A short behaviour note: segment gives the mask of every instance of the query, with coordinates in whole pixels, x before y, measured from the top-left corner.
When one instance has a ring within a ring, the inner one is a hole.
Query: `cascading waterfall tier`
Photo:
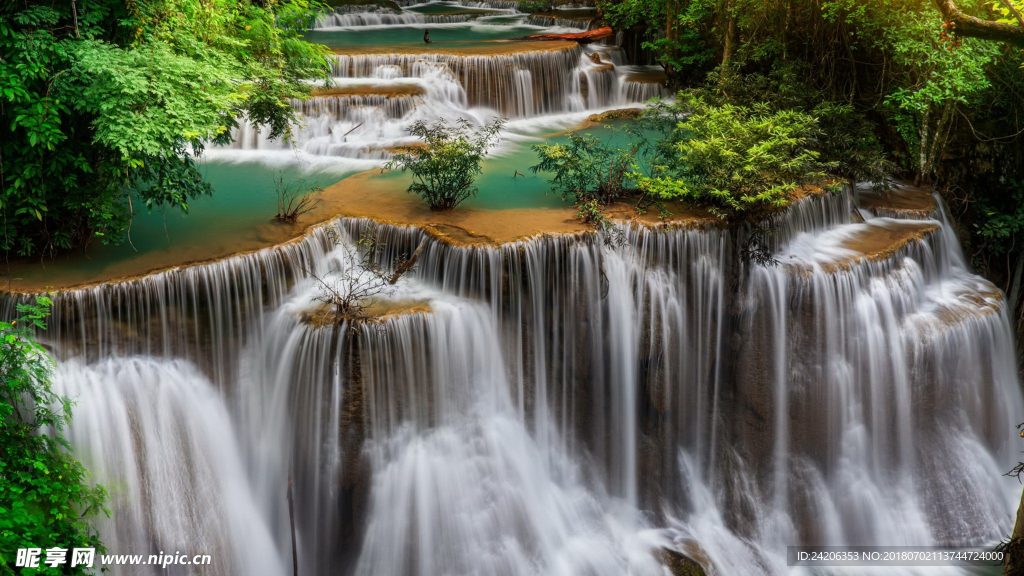
[[[395,95],[383,94],[370,94],[368,95],[333,96],[315,96],[305,100],[291,100],[292,106],[306,117],[311,118],[327,116],[337,121],[364,121],[368,115],[365,111],[370,108],[372,113],[380,113],[390,119],[399,119],[408,115],[415,109],[416,99],[420,94],[399,94]]]
[[[470,14],[436,15],[407,12],[396,14],[385,12],[361,12],[355,13],[346,11],[327,14],[318,18],[315,29],[342,28],[364,26],[382,26],[420,24],[443,24],[467,22],[477,16]]]
[[[309,323],[317,286],[307,278],[354,266],[353,249],[340,250],[323,228],[288,246],[132,281],[61,293],[48,339],[61,361],[58,383],[62,393],[106,399],[80,405],[71,439],[100,477],[138,491],[180,491],[182,483],[157,468],[162,449],[200,464],[216,454],[238,464],[202,473],[202,499],[220,502],[223,513],[194,525],[195,534],[216,532],[226,573],[271,573],[288,547],[286,484],[294,482],[302,573],[376,574],[658,574],[653,551],[671,545],[728,574],[786,574],[786,544],[934,545],[991,543],[1010,530],[1017,486],[1000,475],[1013,462],[1013,424],[1024,407],[1016,375],[1012,333],[999,290],[968,271],[941,209],[930,219],[858,218],[851,191],[805,198],[776,223],[774,266],[742,264],[731,233],[711,226],[650,228],[624,223],[609,234],[541,237],[496,247],[449,245],[419,230],[344,219],[336,232],[349,245],[370,234],[378,237],[382,266],[419,250],[418,266],[382,297],[413,310],[360,326]],[[127,518],[123,534],[105,525],[108,541],[134,547],[144,532],[172,542],[194,520],[168,496],[155,500],[117,499],[115,518]],[[244,568],[240,539],[268,542],[264,567]],[[141,459],[129,447],[150,445],[173,422],[180,440]],[[188,416],[188,405],[201,402],[216,414]],[[154,416],[145,406],[175,407]],[[213,421],[232,434],[209,431]]]
[[[399,69],[405,77],[418,77],[432,69],[424,64],[440,64],[450,71],[465,90],[469,106],[480,106],[492,108],[507,116],[520,117],[581,109],[571,98],[580,92],[572,74],[580,62],[582,49],[574,43],[557,43],[552,47],[528,43],[533,50],[481,56],[432,53],[404,54],[357,54],[335,55],[332,65],[333,75],[343,78],[361,78],[372,77],[378,69],[393,67]],[[509,44],[510,51],[521,48],[516,44]]]
[[[549,27],[553,26],[563,28],[569,28],[581,30],[589,30],[591,27],[591,19],[559,17],[556,13],[552,15],[530,15],[524,21],[525,25],[536,26]]]
[[[248,336],[257,331],[266,311],[279,305],[295,278],[302,277],[322,259],[330,242],[328,231],[317,227],[299,241],[211,263],[177,268],[137,279],[64,291],[56,297],[49,329],[44,336],[61,359],[76,358],[91,365],[108,358],[126,358],[139,356],[186,360],[206,371],[215,384],[224,387],[233,381],[237,365],[237,351]],[[14,304],[29,297],[25,295],[5,298],[2,309],[5,317],[14,317]]]
[[[300,115],[291,143],[271,140],[269,128],[258,129],[243,118],[233,133],[233,150],[290,154],[297,150],[313,155],[365,161],[389,160],[395,148],[415,142],[408,130],[417,121],[464,118],[480,126],[497,114],[514,120],[546,115],[578,113],[647,101],[654,96],[666,96],[660,84],[636,77],[636,71],[626,66],[625,53],[610,41],[583,47],[572,41],[550,42],[492,40],[494,27],[535,27],[557,32],[570,28],[587,29],[593,9],[566,3],[543,15],[528,15],[518,12],[518,3],[501,0],[490,2],[428,3],[420,7],[404,8],[419,3],[399,2],[397,9],[373,5],[341,6],[317,20],[315,30],[328,42],[339,42],[335,36],[350,30],[369,45],[348,45],[342,41],[331,58],[334,83],[349,94],[325,96],[324,92],[339,92],[336,87],[319,90],[308,100],[291,102]],[[444,25],[445,32],[453,37],[481,37],[480,27],[491,29],[480,41],[448,41],[429,44],[407,43],[408,38],[417,38],[428,24]],[[366,34],[368,27],[383,30],[408,27],[408,35],[388,33],[398,45],[375,44],[374,34]],[[396,86],[404,89],[417,85],[417,90],[394,93]]]

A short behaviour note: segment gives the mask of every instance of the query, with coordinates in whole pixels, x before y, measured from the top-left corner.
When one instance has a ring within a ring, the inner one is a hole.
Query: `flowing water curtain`
[[[283,573],[285,564],[270,527],[251,489],[240,445],[224,402],[207,378],[186,361],[136,357],[109,358],[89,366],[73,360],[62,363],[54,381],[55,392],[77,400],[75,425],[68,431],[68,440],[98,482],[104,484],[110,495],[111,517],[100,520],[99,530],[110,554],[156,555],[163,554],[210,555],[213,564],[194,568],[174,567],[183,573],[196,574],[208,572],[274,576]],[[110,567],[115,573],[156,574],[167,572],[160,565],[145,567]]]
[[[440,63],[447,67],[464,88],[468,97],[468,105],[492,108],[505,115],[513,116],[522,111],[530,115],[575,111],[577,105],[570,96],[579,92],[575,71],[580,61],[583,48],[567,42],[567,45],[549,49],[482,56],[429,53],[417,54],[399,54],[335,55],[332,67],[334,76],[342,78],[372,78],[377,68],[393,66],[401,68],[407,77],[415,77],[417,63],[423,62]],[[524,85],[517,80],[518,71],[528,71],[533,84]],[[532,109],[527,110],[523,104],[533,99]]]
[[[747,269],[744,290],[734,293],[729,235],[714,229],[647,229],[627,225],[606,239],[589,235],[540,238],[499,247],[460,247],[435,240],[417,229],[380,226],[381,263],[424,246],[410,287],[432,301],[433,314],[396,318],[384,332],[360,335],[360,376],[353,379],[351,349],[334,329],[315,330],[300,319],[311,298],[306,288],[285,292],[304,273],[294,262],[325,266],[332,244],[314,234],[291,247],[66,295],[55,329],[58,353],[89,358],[93,365],[70,368],[81,376],[134,353],[188,357],[227,394],[227,408],[239,431],[237,452],[254,475],[251,493],[278,549],[288,549],[284,487],[289,473],[297,484],[300,546],[311,574],[339,562],[366,570],[388,567],[413,574],[416,566],[526,572],[530,562],[494,543],[502,539],[532,551],[541,541],[568,542],[577,536],[618,557],[594,556],[599,574],[649,556],[651,544],[637,546],[635,533],[645,525],[629,514],[596,519],[598,510],[641,509],[722,567],[784,573],[772,551],[780,541],[873,542],[872,538],[912,543],[991,538],[1008,529],[1013,494],[998,476],[1011,460],[1009,425],[1022,406],[1014,369],[1011,335],[998,290],[967,272],[947,223],[885,220],[853,225],[849,193],[801,203],[780,223],[776,242],[781,265]],[[884,256],[840,265],[806,259],[799,246],[858,231],[909,228],[927,230]],[[568,506],[566,515],[534,515],[527,504],[538,498]],[[398,524],[397,501],[416,503],[420,525]],[[444,492],[459,483],[438,481],[456,470],[482,487]],[[480,501],[501,501],[500,522],[480,515]],[[450,556],[416,547],[426,530]],[[369,223],[353,220],[342,225],[350,238],[362,236]],[[417,478],[439,485],[435,497],[416,494]],[[190,438],[203,438],[202,426],[178,414]],[[400,565],[383,550],[405,537]],[[155,382],[182,370],[157,362]],[[471,559],[455,543],[463,537],[482,553]],[[541,563],[576,557],[539,552],[530,557]],[[954,493],[974,496],[939,508]],[[361,460],[362,437],[369,438],[369,460]],[[178,337],[181,323],[198,337]]]
[[[369,446],[374,472],[367,531],[355,573],[410,575],[487,573],[491,574],[574,573],[603,574],[660,574],[661,569],[650,552],[650,543],[615,538],[616,531],[630,532],[636,519],[610,514],[601,499],[587,490],[581,480],[575,459],[562,451],[558,437],[550,434],[545,445],[531,435],[511,393],[498,327],[486,304],[445,300],[432,302],[434,313],[398,318],[384,331],[365,329],[361,354],[371,432]],[[538,415],[534,427],[554,427],[550,415]]]

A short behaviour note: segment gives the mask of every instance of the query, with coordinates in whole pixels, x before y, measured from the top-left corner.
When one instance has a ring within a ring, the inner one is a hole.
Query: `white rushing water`
[[[62,362],[53,390],[77,401],[75,422],[67,434],[77,456],[109,492],[112,517],[102,519],[99,526],[108,552],[119,554],[210,554],[213,564],[199,568],[221,574],[282,575],[285,564],[250,486],[231,418],[219,394],[206,377],[188,362],[145,357],[110,358],[89,366],[74,361]],[[139,567],[119,567],[125,573],[138,573]],[[163,568],[151,567],[153,573],[163,572]]]
[[[854,223],[850,197],[841,195],[796,206],[781,226],[777,265],[739,270],[728,237],[721,231],[624,227],[606,242],[589,236],[536,239],[498,248],[449,246],[413,230],[344,221],[339,248],[320,230],[301,243],[115,286],[90,288],[60,296],[51,336],[62,360],[56,388],[80,401],[70,439],[78,455],[112,492],[113,518],[100,528],[112,553],[145,553],[174,550],[210,553],[222,574],[282,574],[291,560],[287,484],[293,482],[301,574],[661,574],[657,550],[668,546],[702,562],[715,574],[786,574],[787,544],[988,545],[1009,533],[1020,487],[1002,474],[1014,462],[1013,425],[1024,407],[1016,376],[1012,334],[999,291],[967,270],[944,216],[912,221],[878,218]],[[384,242],[383,263],[424,243],[417,269],[384,294],[390,302],[415,304],[417,312],[359,328],[309,325],[316,288],[305,274],[355,266],[354,238],[373,233]],[[863,238],[914,232],[879,257],[865,258]],[[884,574],[961,574],[959,569],[887,569]]]

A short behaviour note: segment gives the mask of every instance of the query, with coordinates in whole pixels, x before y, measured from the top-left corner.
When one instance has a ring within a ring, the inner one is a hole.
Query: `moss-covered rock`
[[[632,119],[640,117],[643,113],[643,109],[639,108],[629,108],[625,109],[612,110],[599,114],[593,114],[587,119],[591,122],[599,123],[612,120],[627,119]]]
[[[679,552],[671,549],[663,548],[656,553],[659,560],[666,566],[673,576],[706,576],[705,570],[698,562]]]

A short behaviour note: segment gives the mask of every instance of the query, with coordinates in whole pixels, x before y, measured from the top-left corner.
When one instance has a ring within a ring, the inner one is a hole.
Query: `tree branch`
[[[1024,28],[986,20],[967,15],[958,9],[952,0],[935,0],[937,6],[945,21],[955,23],[954,32],[961,36],[977,38],[987,40],[1004,41],[1024,48]]]
[[[1011,0],[1000,0],[1000,2],[1003,6],[1007,8],[1010,13],[1014,16],[1020,26],[1024,28],[1024,18],[1021,14],[1016,8]]]

